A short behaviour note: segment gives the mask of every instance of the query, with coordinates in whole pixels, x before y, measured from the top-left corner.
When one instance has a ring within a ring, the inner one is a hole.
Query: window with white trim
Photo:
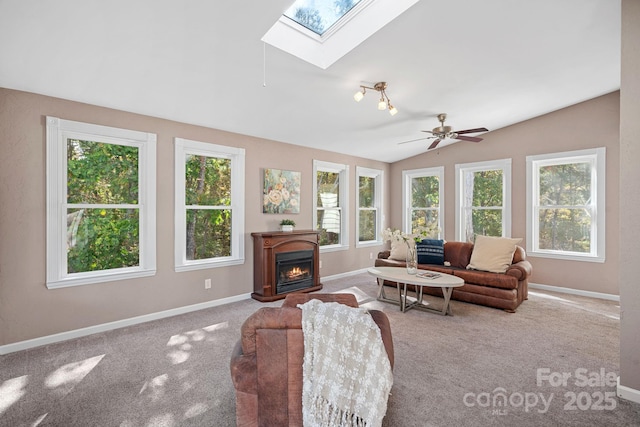
[[[510,237],[511,229],[511,159],[502,159],[483,162],[460,164],[456,164],[456,240],[473,242],[475,234],[502,237]]]
[[[287,15],[291,16],[297,15],[296,10],[302,5],[301,16],[295,20],[303,22],[306,26],[299,23],[282,14],[262,38],[262,41],[319,67],[326,69],[365,40],[413,6],[419,0],[366,0],[360,1],[353,7],[349,5],[357,2],[353,0],[319,1],[298,0],[291,6],[293,10]],[[334,24],[320,35],[306,27],[316,28],[312,21],[322,21],[324,14],[317,9],[329,8],[335,11],[345,10],[345,6],[351,9]]]
[[[358,184],[358,189],[356,196],[357,215],[356,220],[357,234],[356,247],[360,246],[375,245],[381,244],[382,240],[380,235],[382,226],[382,191],[383,171],[379,170],[362,167],[356,167],[356,180]]]
[[[156,270],[156,203],[155,199],[156,165],[156,134],[47,117],[47,232],[47,273],[46,284],[47,288],[58,288],[154,275]]]
[[[282,15],[288,18],[319,36],[321,36],[334,25],[348,14],[361,0],[339,0],[331,2],[321,2],[317,3],[306,0],[296,0]]]
[[[597,262],[604,262],[605,258],[605,148],[597,148],[577,151],[531,156],[527,156],[527,249],[528,255],[544,257]]]
[[[343,250],[348,248],[348,183],[349,165],[314,160],[313,165],[314,180],[313,187],[314,201],[313,212],[315,229],[320,231],[319,241],[321,251]]]
[[[175,139],[175,271],[181,271],[244,264],[244,193],[245,153],[244,149],[206,143],[179,138]]]
[[[435,229],[439,230],[439,237],[444,229],[444,215],[443,211],[444,203],[444,167],[429,168],[403,171],[403,202],[404,211],[402,228],[405,233],[416,233],[423,229]]]

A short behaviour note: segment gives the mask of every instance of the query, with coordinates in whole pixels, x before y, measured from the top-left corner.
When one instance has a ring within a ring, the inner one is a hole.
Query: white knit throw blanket
[[[328,426],[379,427],[386,412],[388,396],[393,382],[391,367],[381,336],[379,328],[365,309],[350,307],[336,302],[324,303],[315,298],[299,306],[302,310],[302,328],[304,337],[303,388],[302,396],[303,412],[303,422],[305,427]]]

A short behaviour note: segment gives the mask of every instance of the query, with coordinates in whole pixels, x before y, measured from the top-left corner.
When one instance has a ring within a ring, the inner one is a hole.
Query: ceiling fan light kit
[[[377,90],[380,94],[380,99],[378,103],[378,110],[389,110],[389,114],[393,116],[397,114],[398,110],[392,105],[390,100],[386,93],[387,83],[385,82],[379,82],[375,83],[373,87],[362,85],[360,85],[361,90],[355,93],[353,97],[356,102],[360,102],[364,97],[366,93],[366,89]]]

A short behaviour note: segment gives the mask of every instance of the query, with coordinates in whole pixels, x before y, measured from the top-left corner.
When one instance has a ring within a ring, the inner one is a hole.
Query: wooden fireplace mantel
[[[313,250],[313,262],[314,266],[313,281],[313,286],[295,291],[293,292],[311,292],[323,289],[319,277],[319,232],[314,230],[296,230],[289,232],[274,231],[270,232],[256,232],[252,233],[254,249],[254,292],[250,295],[255,299],[265,303],[285,298],[286,293],[277,294],[276,289],[277,280],[276,273],[276,254],[286,252],[306,250]]]

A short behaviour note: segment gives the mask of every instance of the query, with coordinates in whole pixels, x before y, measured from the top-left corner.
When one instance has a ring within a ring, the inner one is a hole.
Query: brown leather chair
[[[241,329],[241,337],[233,351],[230,364],[232,380],[236,391],[236,409],[237,427],[251,426],[302,426],[302,379],[304,344],[301,326],[302,311],[296,306],[314,298],[326,302],[337,302],[358,308],[356,297],[351,294],[327,294],[293,293],[287,296],[281,307],[267,307],[259,309],[244,322]],[[382,311],[370,310],[369,312],[381,331],[381,335],[392,367],[394,362],[394,352],[390,325],[387,317]]]

